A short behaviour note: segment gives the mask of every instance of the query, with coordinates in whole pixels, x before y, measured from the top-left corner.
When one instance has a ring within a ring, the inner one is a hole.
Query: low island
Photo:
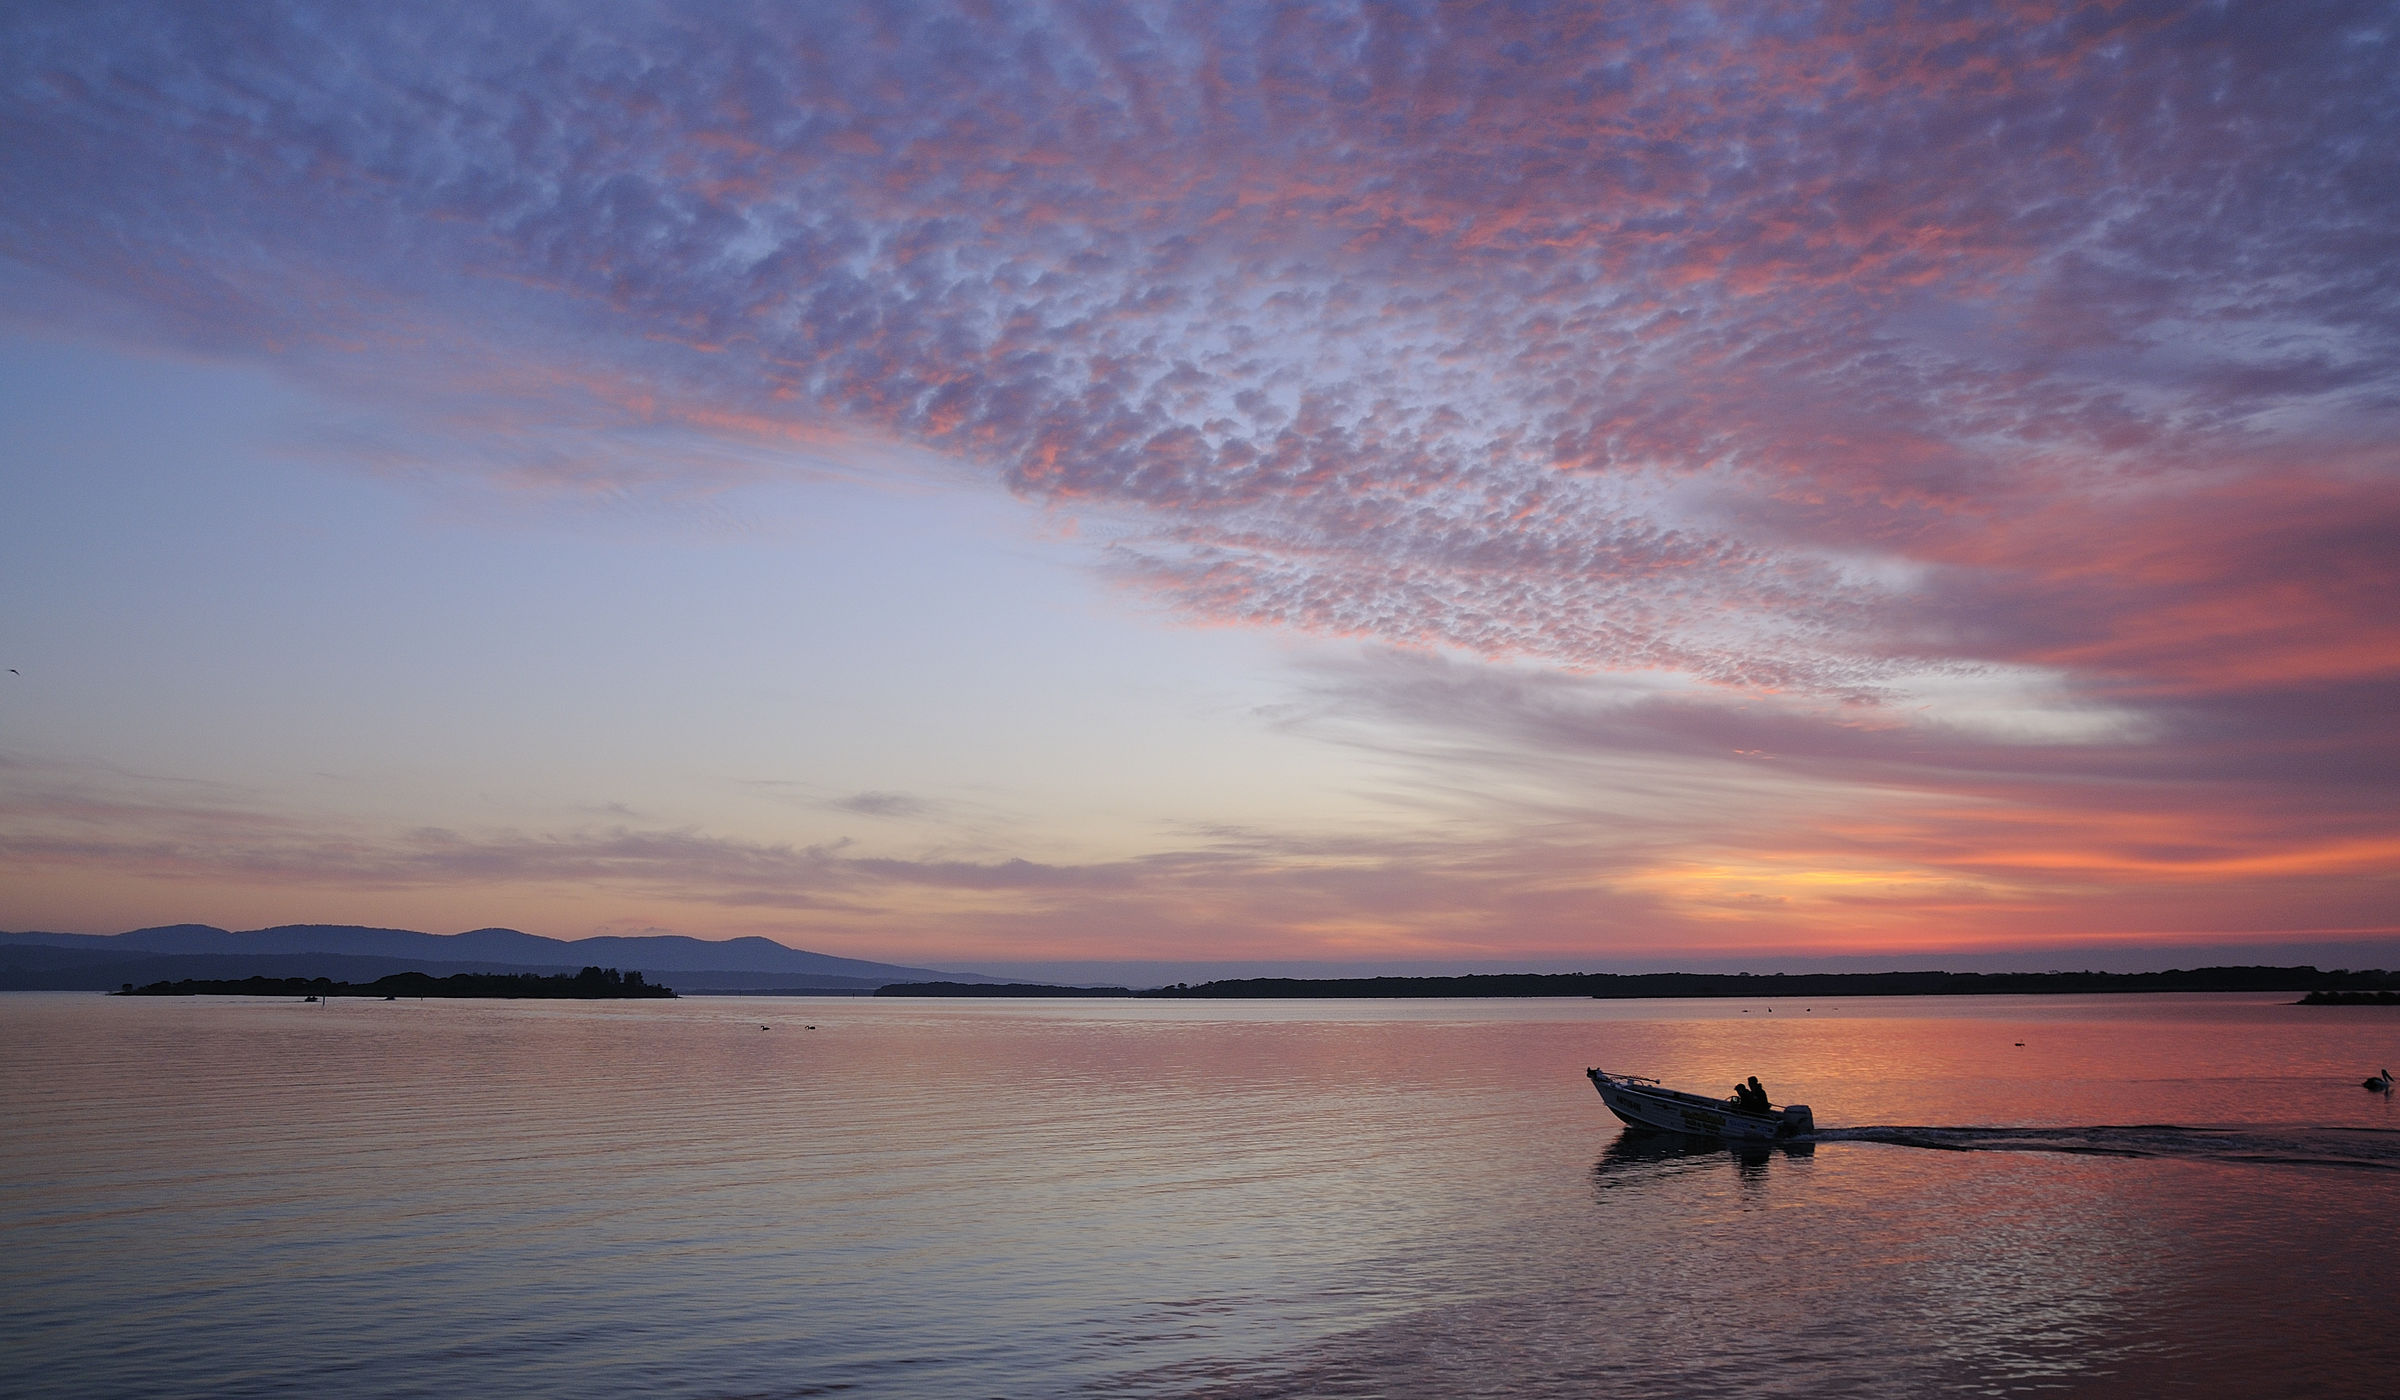
[[[2312,990],[2295,1004],[2310,1005],[2355,1006],[2361,1005],[2400,1006],[2400,990],[2386,990],[2370,991]]]
[[[549,975],[462,973],[440,978],[416,970],[393,974],[362,984],[319,978],[253,976],[245,979],[188,979],[156,982],[138,987],[128,983],[116,995],[225,995],[400,998],[587,999],[675,998],[673,989],[647,981],[641,971],[622,972],[614,968],[586,967],[579,972]]]

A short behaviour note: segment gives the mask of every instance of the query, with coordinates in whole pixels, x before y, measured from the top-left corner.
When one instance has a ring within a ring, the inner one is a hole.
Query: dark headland
[[[2400,991],[2390,990],[2373,991],[2359,990],[2311,990],[2297,1003],[2305,1005],[2341,1005],[2346,1006],[2365,1005],[2400,1006]]]

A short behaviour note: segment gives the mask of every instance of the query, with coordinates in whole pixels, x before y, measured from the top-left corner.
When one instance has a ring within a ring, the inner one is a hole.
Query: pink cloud
[[[2331,3],[2292,15],[2200,5],[1229,5],[1140,13],[934,4],[630,17],[414,7],[407,12],[20,9],[0,27],[0,254],[141,308],[163,335],[206,353],[262,357],[402,406],[425,443],[473,437],[495,478],[532,490],[708,493],[746,480],[755,458],[602,451],[608,436],[663,429],[723,442],[898,441],[945,454],[1008,489],[1113,523],[1117,575],[1202,622],[1295,629],[1572,673],[1674,672],[1782,711],[1725,748],[1803,748],[1820,781],[1913,785],[1966,854],[1946,857],[1872,822],[1856,829],[1927,869],[2050,879],[2042,813],[2093,818],[2090,846],[2127,889],[2172,866],[2207,888],[2384,849],[2394,751],[2372,720],[2400,695],[2400,479],[2390,445],[2400,424],[2396,42],[2380,6]],[[1933,704],[1945,676],[2040,674],[2058,711],[2115,706],[2131,735],[2093,748],[1998,743]],[[2281,845],[2245,809],[2314,831],[2307,801],[2257,774],[2281,763],[2374,793],[2332,802],[2338,828]],[[1612,744],[1679,744],[1736,712],[1703,705],[1610,718]],[[2206,805],[2182,863],[2140,857],[2150,806]],[[2095,813],[2076,767],[2138,776],[2147,795]]]

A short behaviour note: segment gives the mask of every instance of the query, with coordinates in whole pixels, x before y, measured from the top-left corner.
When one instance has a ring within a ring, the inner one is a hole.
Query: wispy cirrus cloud
[[[0,865],[71,883],[82,876],[109,884],[128,912],[232,890],[248,918],[288,918],[331,895],[400,910],[464,899],[484,909],[517,898],[584,914],[593,926],[679,927],[717,933],[763,932],[799,944],[860,944],[921,955],[1006,957],[1032,948],[1100,958],[1162,938],[1221,957],[1261,957],[1305,947],[1329,952],[1411,949],[1430,955],[1501,948],[1588,917],[1594,901],[1648,910],[1650,899],[1590,889],[1588,856],[1570,881],[1531,878],[1542,863],[1510,839],[1457,843],[1408,834],[1293,834],[1248,828],[1162,834],[1154,849],[1136,857],[1084,862],[1037,861],[993,851],[877,854],[844,839],[806,846],[683,828],[617,824],[547,830],[408,828],[361,820],[299,819],[235,791],[187,792],[142,776],[19,763],[9,798],[0,801]],[[665,911],[666,922],[638,923],[647,911]]]
[[[872,817],[915,818],[929,815],[938,810],[938,804],[924,798],[905,793],[881,791],[862,791],[833,800],[829,805],[834,809]]]
[[[2337,697],[2314,685],[2088,713],[2081,725],[2060,727],[2060,702],[2041,696],[2028,717],[2007,692],[1967,696],[1946,719],[1836,703],[1807,708],[1704,688],[1627,686],[1565,675],[1469,666],[1422,656],[1390,655],[1319,669],[1320,708],[1295,723],[1323,726],[1420,769],[1419,791],[1446,790],[1505,815],[1496,824],[1558,839],[1528,866],[1584,871],[1607,887],[1657,901],[1648,925],[1689,943],[1724,942],[1775,930],[1821,942],[1903,946],[1938,927],[1945,938],[2167,937],[2283,927],[2394,935],[2392,890],[2400,843],[2387,811],[2400,757],[2371,686]]]

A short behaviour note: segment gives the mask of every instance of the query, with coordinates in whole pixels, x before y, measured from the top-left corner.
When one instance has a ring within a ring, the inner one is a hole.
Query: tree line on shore
[[[2400,974],[2382,971],[2321,971],[2314,967],[2233,966],[2139,973],[2072,971],[1978,973],[1931,971],[1788,973],[1507,974],[1331,979],[1240,979],[1158,989],[1143,995],[1184,998],[1375,997],[1590,997],[1603,999],[2065,994],[2108,992],[2275,992],[2400,990]]]
[[[1322,999],[1492,997],[1584,997],[1606,999],[2065,994],[2143,992],[2306,992],[2353,996],[2400,992],[2400,972],[2320,970],[2314,967],[2230,966],[2146,973],[1897,971],[1874,973],[1518,973],[1342,978],[1244,978],[1132,991],[1125,988],[943,982],[895,983],[879,989],[881,996],[1123,996],[1201,999]]]

